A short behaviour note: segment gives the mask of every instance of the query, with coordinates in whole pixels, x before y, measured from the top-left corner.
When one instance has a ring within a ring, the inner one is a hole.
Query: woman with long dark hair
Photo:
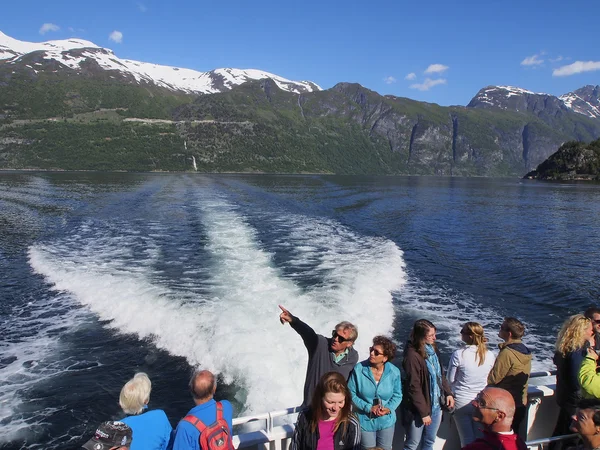
[[[420,319],[415,322],[404,352],[403,367],[405,375],[402,407],[403,422],[406,432],[404,450],[416,450],[422,441],[422,450],[432,450],[442,417],[442,404],[451,410],[454,406],[454,398],[440,362],[438,351],[435,345],[436,337],[436,329],[432,322],[425,319]]]
[[[461,328],[460,332],[462,341],[465,345],[461,348],[454,351],[450,359],[447,375],[448,380],[455,396],[455,411],[454,418],[462,447],[474,441],[477,437],[481,437],[481,433],[472,418],[475,407],[471,403],[486,386],[488,375],[494,364],[495,356],[487,347],[483,326],[476,322],[467,322]]]
[[[351,411],[351,395],[344,377],[336,372],[327,372],[320,380],[313,394],[310,409],[299,414],[291,445],[291,450],[360,450],[360,427],[358,419]]]
[[[357,364],[350,376],[348,384],[352,396],[352,400],[361,425],[361,445],[363,449],[378,448],[385,450],[392,450],[392,446],[396,419],[396,410],[400,404],[402,399],[401,378],[399,369],[390,362],[395,356],[396,346],[389,338],[382,336],[376,336],[370,349],[368,359]]]
[[[558,417],[553,436],[570,434],[569,428],[572,416],[576,413],[577,408],[582,397],[579,373],[582,363],[586,355],[585,349],[587,341],[592,339],[593,333],[593,327],[590,319],[581,314],[576,314],[566,320],[559,331],[555,349],[554,362],[557,367],[556,382],[556,401],[560,408]],[[554,450],[561,448],[564,444],[560,441],[549,445]]]

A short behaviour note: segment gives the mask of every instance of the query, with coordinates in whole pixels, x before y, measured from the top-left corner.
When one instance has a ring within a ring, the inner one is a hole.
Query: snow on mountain
[[[589,85],[564,95],[557,97],[553,95],[542,93],[537,93],[521,88],[510,86],[489,86],[480,90],[467,107],[486,108],[499,108],[512,111],[531,112],[537,114],[554,114],[560,111],[570,111],[593,118],[600,118],[600,86],[593,86]]]
[[[295,93],[299,93],[316,91],[321,89],[317,84],[307,81],[293,81],[268,72],[252,69],[218,69],[208,72],[201,72],[190,69],[167,66],[119,58],[109,49],[100,47],[91,42],[78,39],[61,40],[36,43],[20,41],[12,38],[0,32],[0,63],[11,64],[18,64],[21,58],[33,52],[43,52],[43,59],[56,61],[64,66],[74,70],[80,70],[84,62],[94,61],[101,68],[108,71],[117,71],[124,75],[132,76],[138,83],[145,82],[175,91],[204,94],[221,92],[250,80],[270,78],[283,90]]]
[[[577,90],[560,96],[560,98],[566,106],[575,112],[594,118],[600,118],[600,86],[596,86],[588,85]]]

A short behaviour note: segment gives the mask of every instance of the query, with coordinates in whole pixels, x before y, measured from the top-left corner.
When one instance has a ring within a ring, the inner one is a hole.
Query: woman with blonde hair
[[[575,414],[581,398],[581,386],[579,380],[579,371],[585,356],[586,343],[593,337],[593,327],[590,319],[581,314],[577,314],[568,318],[564,323],[558,335],[556,343],[554,361],[557,367],[556,384],[556,400],[560,408],[558,417],[553,436],[570,434],[569,428],[571,417]],[[560,448],[564,441],[560,441],[549,446],[554,450]]]
[[[134,377],[125,384],[120,392],[119,403],[122,409],[128,416],[121,420],[129,426],[133,431],[133,439],[131,445],[130,450],[163,450],[167,448],[171,434],[172,428],[164,411],[159,409],[155,410],[147,410],[150,398],[151,386],[151,382],[148,376],[144,373],[135,373]]]
[[[360,425],[357,417],[351,412],[352,398],[345,377],[336,372],[328,372],[321,378],[314,391],[309,409],[300,413],[295,428],[291,444],[291,450],[360,450],[361,434]]]
[[[460,328],[461,340],[465,345],[452,353],[447,373],[447,377],[455,397],[455,413],[454,417],[462,448],[473,441],[481,434],[476,422],[472,419],[474,407],[471,403],[487,385],[487,377],[495,362],[495,356],[487,347],[483,326],[476,322],[467,322]]]

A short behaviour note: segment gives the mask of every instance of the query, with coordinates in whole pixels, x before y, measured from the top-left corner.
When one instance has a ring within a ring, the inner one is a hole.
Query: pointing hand
[[[286,309],[281,305],[279,305],[279,307],[282,311],[282,312],[279,317],[281,324],[290,323],[291,323],[292,319],[292,314]]]

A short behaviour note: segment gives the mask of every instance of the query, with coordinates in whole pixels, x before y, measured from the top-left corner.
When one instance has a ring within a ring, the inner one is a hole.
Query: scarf
[[[426,365],[429,373],[430,381],[430,393],[432,408],[432,412],[440,408],[441,389],[440,382],[442,375],[439,360],[432,345],[428,344],[425,344],[425,349],[427,356],[425,359]]]

